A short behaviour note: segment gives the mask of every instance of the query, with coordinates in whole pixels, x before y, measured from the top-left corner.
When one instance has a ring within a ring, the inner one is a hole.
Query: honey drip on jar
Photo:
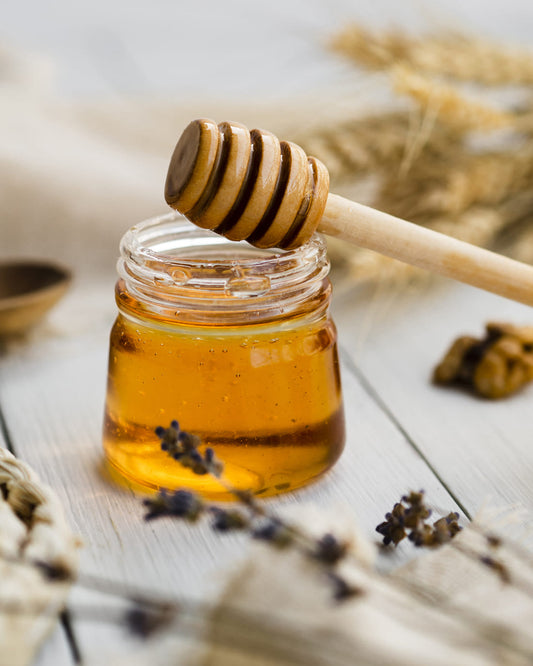
[[[108,460],[120,473],[135,483],[153,488],[192,488],[207,496],[223,498],[226,494],[217,481],[208,477],[195,475],[161,451],[155,428],[177,418],[182,429],[198,435],[206,446],[211,446],[224,465],[224,478],[234,486],[265,496],[303,486],[331,466],[341,453],[344,441],[344,421],[334,327],[331,322],[309,322],[305,316],[296,327],[294,320],[287,331],[277,323],[275,330],[268,324],[226,328],[202,326],[165,329],[164,325],[156,327],[119,315],[111,334],[107,403],[104,430],[104,444]]]

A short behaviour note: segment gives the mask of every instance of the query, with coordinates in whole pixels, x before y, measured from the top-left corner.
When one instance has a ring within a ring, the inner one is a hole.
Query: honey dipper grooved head
[[[223,122],[218,125],[211,120],[201,119],[190,122],[180,138],[170,161],[165,190],[166,202],[200,227],[210,229],[232,240],[245,240],[258,247],[276,247],[287,249],[299,246],[309,240],[317,227],[326,205],[329,186],[329,177],[326,167],[317,159],[310,157],[296,144],[278,140],[271,132],[255,129],[250,132],[245,126],[234,122]]]

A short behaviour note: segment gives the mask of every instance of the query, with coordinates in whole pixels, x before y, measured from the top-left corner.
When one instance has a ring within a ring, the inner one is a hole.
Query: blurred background
[[[152,0],[148,2],[127,2],[123,0],[96,0],[89,2],[58,0],[30,0],[26,2],[7,1],[3,6],[0,35],[3,45],[49,57],[54,73],[54,84],[58,93],[75,98],[127,95],[180,99],[193,95],[230,97],[234,96],[275,97],[316,92],[335,86],[355,86],[353,67],[326,49],[330,37],[351,22],[361,23],[370,28],[383,29],[397,27],[411,32],[457,30],[498,40],[531,46],[533,11],[526,0],[495,1],[475,0],[448,0],[438,3],[427,0],[374,0],[370,3],[351,0],[272,0],[266,2],[239,0],[188,2],[181,0]]]
[[[192,2],[157,0],[151,2],[34,0],[4,4],[0,33],[0,190],[1,230],[0,257],[38,255],[64,261],[83,273],[113,272],[119,237],[134,222],[167,210],[162,193],[169,155],[188,120],[200,116],[236,120],[276,131],[281,137],[296,140],[327,164],[335,191],[476,243],[503,249],[528,262],[533,256],[533,239],[526,239],[531,211],[533,126],[531,119],[533,9],[527,1],[448,0],[444,2],[379,0],[365,3],[345,0],[270,0],[264,3],[239,0]],[[333,262],[360,276],[383,275],[383,262],[368,254],[332,245]],[[525,240],[517,250],[516,237]]]

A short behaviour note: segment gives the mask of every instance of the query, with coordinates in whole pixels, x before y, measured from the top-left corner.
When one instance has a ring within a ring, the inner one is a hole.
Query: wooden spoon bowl
[[[64,294],[71,280],[71,274],[69,270],[51,263],[31,261],[14,261],[0,263],[0,336],[9,336],[21,334],[36,324],[45,314]]]

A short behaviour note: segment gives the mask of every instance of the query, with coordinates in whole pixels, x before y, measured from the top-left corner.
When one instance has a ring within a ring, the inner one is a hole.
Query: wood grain
[[[352,357],[367,383],[390,412],[391,416],[409,436],[416,447],[469,513],[473,514],[485,504],[508,506],[518,503],[531,511],[533,507],[533,453],[530,427],[533,386],[503,401],[485,401],[459,391],[431,386],[430,379],[432,370],[454,338],[463,334],[482,335],[486,321],[493,320],[528,324],[533,316],[530,308],[474,289],[438,280],[423,290],[406,290],[399,287],[389,293],[389,308],[384,308],[367,329],[363,341],[354,311],[359,296],[353,293],[336,312],[338,324],[344,338],[352,338]],[[385,303],[388,297],[384,294],[380,303]]]
[[[454,505],[444,483],[468,511],[475,512],[487,497],[504,504],[520,501],[531,509],[533,460],[530,432],[531,389],[503,403],[491,404],[428,385],[430,370],[454,336],[463,332],[480,333],[486,318],[511,319],[519,323],[531,323],[531,310],[475,290],[442,283],[423,292],[355,293],[333,304],[345,356],[343,371],[349,442],[337,467],[317,485],[271,502],[277,507],[311,501],[358,516],[369,536],[382,515],[407,487],[424,487],[434,504],[450,510]],[[206,92],[223,99],[280,98],[300,93],[308,97],[309,122],[314,110],[329,102],[332,86],[368,106],[368,95],[350,67],[316,46],[349,18],[380,26],[386,21],[414,29],[427,28],[427,15],[417,6],[383,0],[355,5],[351,2],[323,3],[273,1],[259,5],[242,0],[186,4],[160,0],[132,9],[124,0],[79,5],[33,0],[28,3],[12,3],[3,14],[0,30],[5,42],[58,59],[56,85],[61,93],[76,97],[119,96],[134,93],[204,100]],[[18,451],[60,495],[72,526],[86,539],[81,570],[156,590],[208,596],[222,584],[217,570],[234,564],[245,543],[238,537],[215,537],[206,526],[191,527],[166,521],[145,526],[138,497],[113,486],[101,475],[101,432],[108,330],[114,315],[111,275],[103,285],[97,275],[87,289],[78,287],[26,344],[13,347],[0,358],[0,406]],[[508,0],[504,22],[498,2],[452,0],[430,17],[430,23],[476,30],[498,40],[518,40],[530,44],[531,6],[523,0]],[[75,632],[84,654],[122,651],[126,646],[122,631],[75,619]],[[37,666],[65,666],[73,662],[61,629],[56,630],[38,658]],[[48,68],[38,61],[37,72],[22,69],[21,78],[36,89],[49,83]],[[219,45],[222,34],[231,47],[219,51],[217,59],[205,44]],[[75,593],[73,604],[87,600],[85,593]]]
[[[454,279],[528,305],[533,305],[533,267],[412,223],[330,193],[318,230],[332,236],[353,243],[358,246],[375,251],[408,264],[419,267],[442,276]]]
[[[213,534],[205,523],[197,526],[163,520],[147,524],[143,522],[141,500],[133,492],[113,485],[102,472],[101,426],[105,384],[108,333],[114,313],[109,284],[72,293],[58,309],[49,325],[55,329],[54,335],[15,349],[3,359],[0,386],[0,399],[16,450],[56,491],[64,503],[71,526],[84,538],[81,571],[164,594],[171,592],[204,599],[216,594],[223,582],[220,572],[234,565],[246,541],[242,536]],[[406,490],[425,488],[431,503],[451,509],[457,508],[446,490],[384,411],[367,392],[347,365],[342,365],[347,418],[348,440],[345,451],[336,467],[322,480],[302,491],[272,500],[270,505],[278,507],[305,502],[315,502],[326,509],[344,511],[358,521],[370,537],[383,515]],[[82,645],[91,644],[94,627],[84,622],[75,624]],[[74,325],[80,302],[84,302],[83,319]]]

